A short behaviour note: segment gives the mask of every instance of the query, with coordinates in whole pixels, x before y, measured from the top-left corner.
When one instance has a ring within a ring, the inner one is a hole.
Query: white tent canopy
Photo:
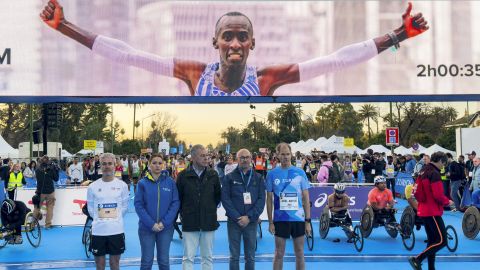
[[[403,155],[412,154],[412,151],[407,148],[403,146],[400,146],[394,149],[394,153],[397,154]]]
[[[362,151],[359,153],[363,154],[368,152],[367,151],[368,149],[372,149],[374,153],[375,152],[382,153],[382,152],[386,153],[390,153],[391,151],[391,150],[382,145],[372,145],[366,148]]]
[[[426,153],[424,152],[428,149],[423,146],[419,144],[418,143],[419,148],[418,146],[418,153]],[[411,147],[407,149],[411,152],[408,154],[412,154],[414,150],[413,151],[413,147]]]
[[[446,149],[442,147],[437,144],[435,144],[427,148],[424,152],[426,154],[431,155],[436,152],[440,151],[446,153],[451,153],[452,155],[452,156],[456,157],[456,152]]]
[[[310,139],[305,142],[301,141],[297,143],[292,143],[290,144],[292,148],[292,152],[296,152],[298,151],[304,154],[308,154],[312,151],[316,149],[318,151],[331,152],[336,151],[339,153],[348,153],[352,154],[354,152],[358,152],[362,150],[356,146],[349,148],[344,148],[344,137],[338,137],[334,135],[329,138],[321,137],[316,140]]]
[[[68,158],[74,156],[66,150],[64,149],[62,149],[61,152],[61,158]]]
[[[15,149],[7,143],[1,135],[0,136],[0,157],[4,158],[8,157],[13,158],[18,158],[19,154],[19,153],[18,149]]]
[[[93,154],[94,152],[93,150],[89,150],[83,149],[76,153],[76,154],[80,155],[84,155]]]

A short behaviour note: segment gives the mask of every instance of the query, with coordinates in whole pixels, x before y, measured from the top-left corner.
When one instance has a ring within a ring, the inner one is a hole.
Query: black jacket
[[[58,175],[55,169],[51,166],[40,166],[36,171],[37,184],[37,188],[36,193],[39,194],[50,194],[54,192],[54,182],[58,181]]]
[[[9,229],[17,229],[21,227],[24,223],[25,219],[27,213],[31,211],[23,202],[19,201],[15,201],[16,206],[12,213],[8,214],[7,214],[3,212],[1,214],[1,220],[3,225]]]
[[[180,210],[182,221],[182,230],[186,232],[199,231],[215,231],[219,226],[217,219],[217,206],[221,200],[221,188],[218,174],[212,169],[206,168],[199,178],[191,165],[186,170],[182,171],[177,177],[177,185],[179,197],[181,203]]]

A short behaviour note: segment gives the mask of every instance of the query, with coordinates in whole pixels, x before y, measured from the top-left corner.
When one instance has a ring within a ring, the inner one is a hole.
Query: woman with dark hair
[[[442,218],[444,206],[454,204],[444,194],[443,185],[441,179],[440,170],[446,166],[448,158],[443,152],[435,152],[431,157],[431,162],[425,165],[420,172],[415,184],[415,190],[414,195],[418,203],[417,215],[423,220],[427,236],[427,248],[416,257],[410,257],[409,261],[413,269],[421,269],[421,262],[428,257],[428,269],[435,269],[435,257],[437,252],[447,245],[445,225]]]

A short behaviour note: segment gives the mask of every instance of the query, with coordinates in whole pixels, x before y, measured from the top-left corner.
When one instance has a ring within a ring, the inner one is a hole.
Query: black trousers
[[[422,217],[424,224],[427,236],[427,248],[416,257],[417,261],[422,262],[426,258],[428,258],[428,270],[435,270],[435,257],[437,252],[447,245],[446,233],[445,226],[444,222],[441,216],[434,216],[432,217]]]

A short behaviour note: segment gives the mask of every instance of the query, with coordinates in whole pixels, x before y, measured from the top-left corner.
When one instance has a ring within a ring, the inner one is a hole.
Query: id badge
[[[472,177],[473,176],[473,172],[471,170],[468,174],[469,177]]]
[[[98,217],[101,219],[116,219],[118,218],[117,209],[117,203],[107,203],[105,204],[99,204],[98,207]]]
[[[372,169],[371,172],[371,174],[375,174],[375,169]]]
[[[292,210],[296,211],[299,209],[298,202],[298,195],[295,193],[281,193],[280,196],[280,210]]]
[[[252,204],[251,195],[251,193],[249,192],[245,192],[244,194],[243,192],[244,204]]]

